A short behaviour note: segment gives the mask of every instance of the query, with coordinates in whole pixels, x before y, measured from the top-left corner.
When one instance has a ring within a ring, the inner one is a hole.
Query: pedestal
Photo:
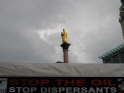
[[[61,45],[61,46],[63,50],[63,55],[64,63],[69,63],[68,53],[68,49],[70,45],[69,43],[64,43],[62,44]]]

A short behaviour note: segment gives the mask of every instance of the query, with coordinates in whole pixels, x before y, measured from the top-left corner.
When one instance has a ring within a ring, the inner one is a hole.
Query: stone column
[[[68,49],[70,45],[69,43],[64,43],[62,44],[61,45],[61,46],[63,50],[63,57],[64,63],[69,63],[68,50]]]
[[[124,0],[121,0],[122,6],[121,4],[120,11],[120,16],[119,21],[121,25],[123,37],[124,40]]]

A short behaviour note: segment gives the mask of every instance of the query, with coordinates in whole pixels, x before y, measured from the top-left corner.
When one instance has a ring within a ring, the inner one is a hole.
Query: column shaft
[[[69,62],[68,57],[68,49],[63,49],[63,55],[64,63],[68,63]]]

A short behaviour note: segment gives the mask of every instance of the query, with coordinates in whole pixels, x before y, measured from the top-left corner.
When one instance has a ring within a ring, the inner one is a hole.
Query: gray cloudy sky
[[[69,35],[69,39],[71,43],[71,46],[69,50],[70,62],[73,63],[99,63],[102,61],[97,58],[107,51],[117,46],[122,43],[122,38],[121,27],[118,21],[119,17],[119,8],[121,4],[119,0],[0,0],[0,59],[2,63],[2,61],[17,62],[33,62],[50,63],[54,63],[59,60],[62,61],[62,50],[60,47],[61,42],[60,33],[63,27],[67,28]]]

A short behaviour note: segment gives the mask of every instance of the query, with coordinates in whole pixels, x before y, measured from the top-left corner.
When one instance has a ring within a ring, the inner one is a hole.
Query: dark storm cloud
[[[68,28],[69,30],[70,40],[72,44],[72,45],[69,52],[70,56],[70,61],[73,62],[79,62],[86,63],[93,62],[93,63],[97,61],[98,56],[121,43],[122,39],[120,26],[118,22],[119,14],[119,10],[120,4],[119,0],[114,0],[116,1],[110,0],[67,0],[1,0],[0,3],[0,57],[1,61],[22,61],[35,62],[33,61],[40,62],[51,62],[53,63],[60,59],[61,61],[62,59],[62,51],[59,45],[60,45],[61,41],[60,40],[60,32],[62,29],[58,28],[57,24],[58,25],[62,25]],[[37,33],[40,32],[40,34]]]

